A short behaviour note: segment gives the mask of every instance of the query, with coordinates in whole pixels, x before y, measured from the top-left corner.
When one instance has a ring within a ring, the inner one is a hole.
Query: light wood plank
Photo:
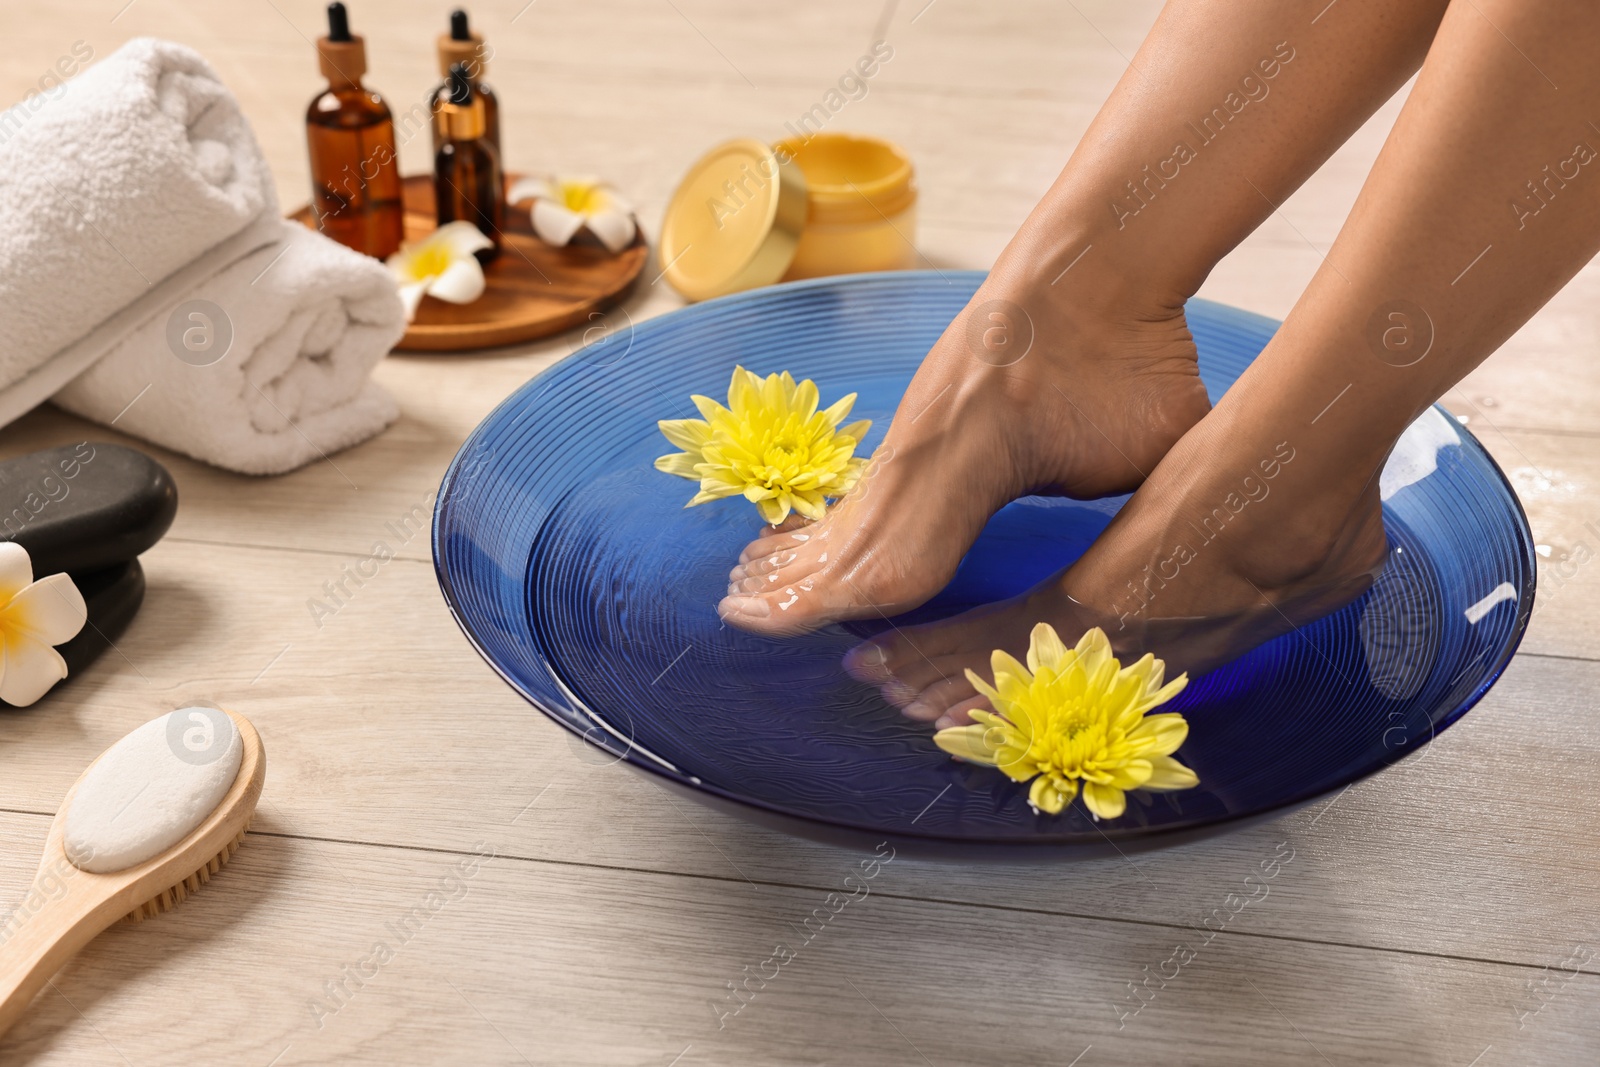
[[[469,855],[501,846],[504,823],[485,821],[467,854],[368,848],[252,834],[221,876],[168,917],[107,932],[62,973],[0,1051],[35,1064],[130,1062],[420,1063],[715,1064],[852,1062],[888,1065],[1105,1062],[1238,1063],[1241,1048],[1259,1062],[1464,1065],[1491,1047],[1498,1063],[1584,1064],[1600,1047],[1588,1019],[1600,1003],[1600,979],[1587,974],[1550,983],[1549,1005],[1533,1016],[1526,986],[1541,970],[1248,937],[1277,903],[1273,894],[1241,909],[1210,942],[1186,925],[1154,926],[905,901],[888,896],[904,873],[898,858],[864,881],[855,857],[839,857],[822,888],[792,889],[589,869]],[[17,893],[27,848],[42,839],[43,819],[3,815],[4,889]],[[1287,882],[1308,859],[1291,834],[1241,858],[1240,875],[1275,857],[1288,858],[1263,885]],[[750,974],[753,996],[737,1015],[726,985]],[[1144,980],[1147,968],[1176,977],[1151,980],[1141,1012],[1127,984]],[[781,941],[795,958],[766,965]],[[1563,943],[1552,950],[1553,968],[1571,952]]]

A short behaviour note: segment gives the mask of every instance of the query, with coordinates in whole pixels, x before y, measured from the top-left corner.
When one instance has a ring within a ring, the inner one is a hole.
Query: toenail
[[[880,687],[880,692],[888,702],[900,707],[904,707],[914,702],[916,691],[897,680],[892,680]]]
[[[735,614],[753,618],[764,618],[770,615],[770,606],[764,598],[738,595],[733,595],[723,600],[718,607],[718,614],[724,617]]]
[[[728,577],[731,582],[736,582],[748,576],[746,568],[741,564],[731,570]]]
[[[870,645],[860,645],[848,651],[844,659],[845,670],[852,672],[883,667],[887,661],[886,653],[881,647]]]
[[[935,709],[920,701],[914,701],[904,707],[903,712],[907,717],[924,721],[933,717],[938,713]]]

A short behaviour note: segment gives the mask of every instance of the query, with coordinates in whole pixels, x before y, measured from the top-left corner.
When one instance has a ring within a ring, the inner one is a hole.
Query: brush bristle
[[[207,882],[226,863],[243,842],[248,826],[239,831],[238,835],[202,867],[179,882],[138,906],[124,917],[123,921],[137,923],[171,909],[181,902]]]

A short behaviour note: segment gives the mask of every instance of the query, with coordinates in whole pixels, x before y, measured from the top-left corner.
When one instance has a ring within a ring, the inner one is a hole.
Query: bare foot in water
[[[945,586],[989,518],[1007,502],[1034,492],[1088,499],[1124,493],[1138,486],[1170,447],[1210,409],[1197,369],[1195,347],[1180,307],[1137,308],[1088,295],[1087,288],[1014,283],[999,267],[924,359],[862,481],[817,524],[765,533],[743,551],[719,611],[730,624],[767,634],[797,634],[840,619],[893,615],[923,603]]]
[[[1051,623],[1070,646],[1089,628],[1100,625],[1124,660],[1149,652],[1166,661],[1168,675],[1203,672],[1354,600],[1371,585],[1386,553],[1376,478],[1355,462],[1341,475],[1261,424],[1242,426],[1221,408],[1178,444],[1080,561],[1023,596],[935,623],[893,631],[856,647],[846,658],[845,668],[858,679],[875,685],[910,717],[947,726],[966,722],[969,710],[988,705],[964,676],[968,668],[987,678],[992,650],[1026,653],[1031,629],[1039,622]]]

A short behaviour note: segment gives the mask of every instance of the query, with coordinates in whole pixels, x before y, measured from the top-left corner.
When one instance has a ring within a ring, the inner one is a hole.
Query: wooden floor
[[[1600,550],[1599,269],[1588,269],[1446,402],[1490,448],[1523,494],[1544,558],[1539,609],[1519,657],[1482,705],[1416,760],[1272,825],[1161,853],[1060,867],[965,867],[898,860],[774,978],[764,960],[855,866],[857,856],[780,836],[688,803],[593,757],[516,697],[474,654],[444,609],[423,535],[398,546],[384,525],[426,504],[458,444],[503,396],[576,346],[570,336],[486,357],[392,357],[377,371],[405,414],[371,443],[277,480],[237,478],[155,450],[178,478],[182,507],[169,537],[145,557],[150,594],[118,651],[33,708],[0,715],[0,902],[16,903],[64,790],[98,752],[136,724],[195,697],[229,704],[256,722],[270,759],[256,827],[224,874],[169,916],[106,933],[64,970],[0,1047],[4,1063],[747,1065],[1427,1064],[1448,1067],[1596,1063],[1600,1056],[1600,568],[1560,561]],[[511,167],[606,174],[633,196],[653,237],[665,199],[694,156],[730,135],[778,138],[880,36],[895,55],[834,123],[895,138],[920,168],[922,257],[934,268],[986,267],[1054,175],[1155,16],[1153,2],[930,0],[763,5],[707,0],[498,0],[472,10],[493,45]],[[305,199],[302,110],[314,92],[321,5],[310,0],[55,0],[0,12],[0,102],[16,101],[79,39],[103,57],[129,37],[152,33],[198,47],[240,97],[273,165],[285,207]],[[1203,295],[1281,317],[1327,250],[1398,107],[1392,102],[1211,277]],[[443,2],[354,0],[351,15],[370,46],[370,82],[403,108],[429,91]],[[45,408],[0,432],[0,455],[115,434]],[[347,606],[318,626],[306,602],[382,538],[398,552]],[[1194,930],[1274,856],[1279,874],[1206,945]],[[652,264],[629,308],[636,319],[677,306]],[[428,166],[422,137],[401,151],[409,171]]]

